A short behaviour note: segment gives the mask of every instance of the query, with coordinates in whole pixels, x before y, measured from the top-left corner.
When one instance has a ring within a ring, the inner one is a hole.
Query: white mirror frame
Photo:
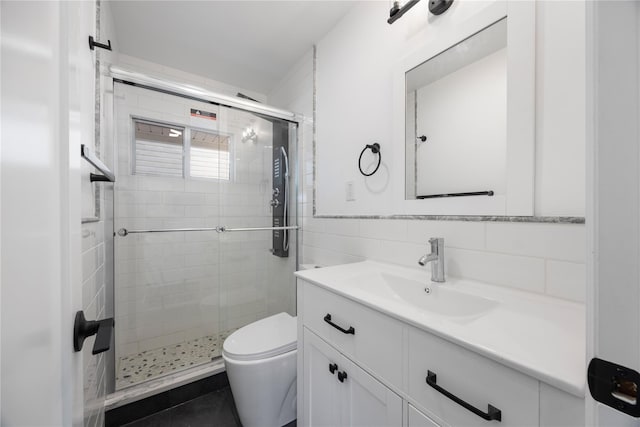
[[[449,215],[534,216],[535,151],[535,1],[506,1],[497,1],[461,24],[441,29],[437,37],[400,61],[394,73],[394,112],[393,123],[394,149],[399,154],[394,157],[394,213],[405,215]],[[506,196],[483,196],[461,197],[421,200],[405,200],[405,145],[405,100],[406,96],[405,73],[422,63],[473,35],[507,16],[507,141]]]

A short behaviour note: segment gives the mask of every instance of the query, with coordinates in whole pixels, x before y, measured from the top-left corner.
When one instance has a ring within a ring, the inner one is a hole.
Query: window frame
[[[189,179],[199,181],[210,181],[231,182],[235,181],[235,138],[234,134],[227,132],[222,132],[210,129],[171,122],[152,119],[131,115],[131,141],[130,154],[131,162],[130,166],[132,175],[163,177],[164,178],[178,178],[180,177],[160,174],[138,173],[136,170],[137,161],[136,152],[137,139],[135,126],[137,122],[145,123],[158,126],[182,129],[182,179]],[[191,176],[191,134],[192,130],[200,132],[214,133],[229,138],[229,179],[220,178],[198,177]]]

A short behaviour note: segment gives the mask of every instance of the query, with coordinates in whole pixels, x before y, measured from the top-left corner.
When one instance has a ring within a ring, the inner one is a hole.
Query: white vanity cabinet
[[[534,378],[428,332],[325,288],[298,278],[298,353],[299,426],[399,426],[408,427],[459,426],[584,426],[584,404],[582,399],[545,384]]]

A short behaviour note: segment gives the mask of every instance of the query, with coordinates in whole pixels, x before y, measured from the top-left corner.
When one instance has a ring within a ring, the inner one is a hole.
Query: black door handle
[[[324,321],[340,331],[345,334],[351,334],[355,335],[355,329],[351,326],[347,329],[345,329],[334,323],[330,320],[332,319],[331,314],[327,313],[325,317],[324,316]]]
[[[338,379],[342,384],[347,377],[347,373],[344,371],[340,372],[339,370],[338,375]]]
[[[486,413],[466,402],[438,385],[437,384],[437,377],[435,373],[429,370],[426,379],[427,384],[450,399],[482,418],[486,420],[492,420],[501,421],[501,411],[490,404],[488,404],[488,410]]]
[[[338,365],[334,363],[330,363],[329,366],[329,372],[330,370],[331,374],[334,374],[337,369],[338,369]]]
[[[81,350],[85,339],[90,336],[97,334],[92,351],[93,355],[109,350],[110,346],[114,323],[114,318],[109,318],[97,321],[86,321],[83,311],[78,311],[75,316],[73,340],[74,348],[76,352]]]

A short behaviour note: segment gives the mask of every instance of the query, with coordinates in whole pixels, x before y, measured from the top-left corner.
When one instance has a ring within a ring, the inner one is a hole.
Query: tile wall
[[[95,171],[83,160],[82,165],[82,218],[93,217],[98,213],[98,222],[84,222],[81,227],[82,305],[86,320],[92,320],[113,317],[113,239],[111,235],[113,228],[113,183],[90,183],[88,174]],[[112,99],[106,75],[106,67],[118,54],[97,49],[94,54],[95,66],[100,68],[100,72],[91,76],[92,82],[91,86],[95,91],[94,105],[87,106],[94,138],[90,141],[84,141],[109,168],[114,169],[114,156],[113,145],[108,142],[113,140],[110,128]],[[104,398],[113,389],[113,364],[114,350],[93,355],[92,350],[94,338],[89,338],[83,347],[84,426],[100,426],[104,424]],[[114,35],[114,30],[109,8],[104,2],[97,0],[91,6],[85,17],[95,21],[95,35],[98,40],[103,36],[112,40],[117,45]]]

